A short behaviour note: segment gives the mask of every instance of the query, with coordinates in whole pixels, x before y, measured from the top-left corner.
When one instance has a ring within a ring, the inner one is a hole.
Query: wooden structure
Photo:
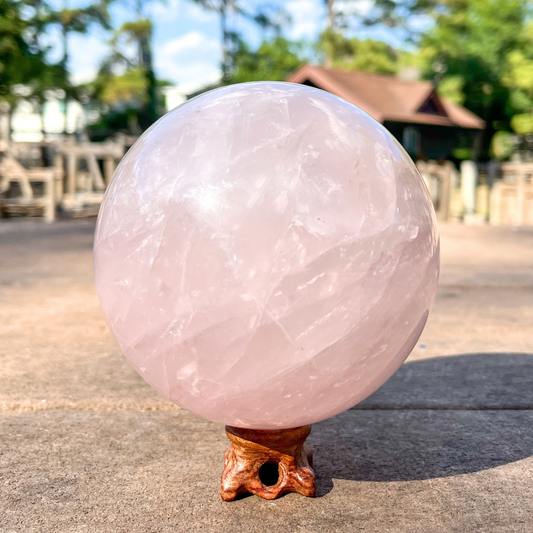
[[[416,164],[418,169],[427,185],[430,192],[438,221],[443,222],[449,220],[451,213],[451,208],[452,196],[457,180],[457,172],[452,162],[448,161],[443,162],[431,161],[418,161]]]
[[[485,126],[484,121],[463,107],[440,97],[431,83],[426,81],[409,81],[393,77],[355,71],[349,72],[310,65],[306,65],[289,77],[287,81],[315,87],[332,93],[356,105],[386,127],[399,141],[414,159],[422,159],[449,160],[456,148],[472,148],[480,132]]]
[[[112,177],[118,163],[122,158],[125,152],[125,147],[121,142],[109,141],[104,143],[88,143],[74,144],[66,143],[60,146],[59,153],[65,162],[66,176],[64,193],[62,197],[62,207],[67,210],[81,210],[88,215],[87,210],[92,211],[96,214],[103,197],[104,192]],[[103,173],[100,166],[100,162],[102,162]]]
[[[502,179],[493,184],[490,194],[490,225],[516,225],[533,226],[533,163],[503,163],[500,168]]]
[[[54,154],[52,167],[26,168],[20,161],[24,152],[39,150],[43,147],[42,143],[18,146],[16,142],[9,145],[0,141],[0,210],[5,215],[20,214],[43,215],[46,221],[54,220],[58,209],[73,216],[85,216],[96,215],[104,194],[118,163],[131,143],[131,139],[121,136],[116,140],[103,143],[85,143],[77,144],[70,142],[46,144],[46,149]]]
[[[61,196],[63,173],[60,161],[57,157],[54,167],[44,167],[27,169],[17,160],[14,150],[4,142],[0,147],[0,212],[7,215],[14,214],[44,214],[44,218],[48,222],[55,220],[57,206]]]
[[[221,485],[221,496],[224,501],[233,501],[239,494],[246,493],[255,494],[265,499],[274,499],[287,492],[297,492],[305,496],[312,497],[316,496],[315,476],[313,468],[312,450],[304,443],[311,430],[311,426],[279,430],[255,430],[226,426],[226,433],[232,445],[226,450]]]

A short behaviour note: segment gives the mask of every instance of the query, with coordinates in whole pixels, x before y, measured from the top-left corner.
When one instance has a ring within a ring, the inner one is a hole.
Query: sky
[[[203,9],[190,0],[151,0],[146,2],[147,12],[154,22],[154,38],[153,47],[156,76],[175,84],[185,93],[191,92],[218,79],[220,75],[220,22],[216,14]],[[71,73],[75,83],[87,82],[93,79],[103,58],[109,50],[107,43],[110,36],[98,28],[92,28],[88,35],[71,35],[69,39]],[[325,9],[323,0],[269,0],[270,4],[281,6],[291,15],[292,23],[283,32],[290,39],[315,39],[325,25]],[[246,20],[235,18],[232,22],[232,28],[240,32],[252,46],[259,44],[261,37],[259,30]],[[135,18],[125,0],[121,0],[112,7],[113,25],[118,28],[124,21]],[[51,32],[48,37],[51,47],[50,60],[57,60],[62,54],[59,34]],[[397,44],[390,32],[380,35],[380,29],[375,29],[372,36]],[[241,0],[243,5],[252,11],[266,0]],[[70,6],[84,5],[81,0],[70,0]],[[363,9],[372,0],[360,0],[358,4]]]

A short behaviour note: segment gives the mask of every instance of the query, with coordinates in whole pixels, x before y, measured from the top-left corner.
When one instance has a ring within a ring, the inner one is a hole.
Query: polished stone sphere
[[[439,243],[432,200],[410,157],[384,127],[354,105],[321,90],[289,83],[257,82],[230,86],[208,92],[171,111],[151,127],[126,154],[110,184],[99,215],[95,239],[95,267],[98,290],[107,323],[126,357],[146,381],[177,405],[216,422],[255,429],[290,428],[316,422],[346,410],[370,395],[398,369],[415,345],[423,329],[436,292],[439,266]]]

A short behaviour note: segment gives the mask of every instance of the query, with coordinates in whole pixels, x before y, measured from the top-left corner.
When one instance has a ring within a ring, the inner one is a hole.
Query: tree
[[[108,137],[109,131],[121,131],[133,134],[141,134],[142,130],[140,117],[147,98],[147,84],[144,70],[138,66],[117,74],[105,69],[101,69],[96,79],[85,88],[93,103],[97,105],[100,117],[98,122],[90,127],[94,137],[95,130],[104,138]]]
[[[239,33],[229,28],[228,23],[228,19],[231,14],[238,15],[257,24],[263,32],[263,38],[268,30],[273,30],[276,34],[290,19],[284,9],[268,4],[261,5],[255,12],[249,11],[240,0],[192,0],[197,4],[205,8],[218,14],[220,18],[221,36],[221,46],[222,58],[221,62],[222,78],[225,83],[230,79],[234,67],[233,60],[238,54],[241,43],[241,39]]]
[[[236,83],[252,81],[283,81],[304,62],[302,46],[297,43],[291,42],[280,36],[278,36],[270,40],[264,40],[257,50],[253,51],[245,42],[240,41],[238,50],[232,60],[234,70],[229,79],[228,83]]]
[[[64,122],[64,133],[67,134],[67,116],[68,104],[75,91],[70,82],[68,74],[69,52],[68,38],[71,33],[75,33],[86,34],[92,26],[96,25],[108,30],[110,29],[110,19],[108,11],[110,0],[98,0],[94,3],[82,8],[78,7],[74,8],[68,8],[67,0],[63,0],[63,5],[61,9],[57,10],[52,7],[52,5],[44,0],[36,0],[35,4],[37,11],[34,24],[41,32],[49,26],[54,25],[59,27],[61,32],[62,38],[63,54],[60,63],[64,76],[60,87],[65,91],[64,104],[65,111]]]
[[[324,0],[327,16],[326,14],[327,24],[327,29],[334,31],[336,27],[336,22],[335,17],[334,6],[335,0]]]
[[[516,113],[511,117],[510,122],[511,127],[516,134],[523,135],[533,133],[533,24],[529,22],[524,33],[526,38],[522,49],[517,49],[510,51],[506,58],[506,71],[502,80],[504,86],[508,88],[509,92],[510,106]]]
[[[510,130],[511,116],[532,109],[533,95],[529,81],[527,75],[533,65],[533,38],[528,22],[531,15],[531,4],[526,0],[445,0],[426,12],[434,19],[434,26],[421,40],[420,57],[424,60],[426,77],[434,81],[443,94],[462,100],[465,106],[483,118],[487,123],[481,154],[487,156],[492,136],[496,130]]]
[[[21,96],[31,96],[38,92],[47,68],[43,50],[38,46],[37,33],[33,31],[27,16],[23,15],[23,10],[27,11],[28,5],[18,0],[0,0],[0,102],[7,102],[13,108]]]
[[[369,39],[348,38],[337,32],[326,30],[321,35],[318,44],[318,50],[323,55],[328,66],[350,71],[357,70],[386,74],[395,74],[399,70],[402,53],[383,42]]]
[[[412,54],[395,50],[388,44],[378,40],[358,38],[358,33],[371,27],[379,26],[394,30],[397,38],[399,37],[406,43],[414,44],[420,32],[412,21],[418,20],[416,15],[427,15],[429,9],[437,4],[439,0],[374,0],[370,3],[366,0],[325,0],[327,27],[319,39],[318,48],[324,59],[325,65],[348,69],[358,69],[389,74],[398,72],[397,62],[409,59]]]
[[[327,29],[334,31],[341,29],[357,30],[362,27],[380,25],[390,28],[397,28],[405,31],[407,36],[416,34],[418,30],[410,23],[416,15],[426,14],[428,10],[439,4],[439,0],[374,0],[370,3],[366,0],[344,0],[340,2],[336,0],[324,0],[326,11]]]
[[[132,0],[131,7],[135,15],[134,20],[125,22],[114,33],[110,41],[110,52],[101,65],[96,80],[86,88],[95,102],[100,105],[116,107],[120,105],[124,110],[118,114],[127,116],[128,129],[133,132],[145,130],[159,118],[159,109],[158,82],[154,73],[152,46],[153,30],[153,24],[146,14],[146,9],[151,0]],[[131,55],[131,45],[134,45],[135,53]]]
[[[146,129],[157,120],[158,116],[157,103],[157,84],[153,67],[152,48],[151,43],[152,39],[153,27],[152,22],[143,16],[143,4],[142,0],[137,0],[137,20],[123,24],[119,32],[127,36],[129,40],[137,43],[138,51],[138,67],[144,74],[145,79],[146,95],[141,113],[139,119],[142,130]]]
[[[113,35],[109,42],[110,51],[101,64],[96,79],[85,87],[88,96],[99,109],[101,120],[90,129],[99,131],[105,135],[108,130],[116,129],[138,134],[153,124],[159,117],[164,104],[158,88],[170,84],[166,81],[157,80],[154,74],[151,42],[153,30],[152,22],[145,16],[145,9],[149,0],[135,0],[136,20],[125,22]],[[132,43],[135,51],[132,55]]]

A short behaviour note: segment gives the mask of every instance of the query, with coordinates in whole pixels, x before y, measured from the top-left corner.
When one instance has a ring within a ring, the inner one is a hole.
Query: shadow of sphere
[[[419,480],[452,476],[480,471],[515,462],[533,455],[533,354],[464,354],[463,355],[408,362],[380,389],[366,400],[348,412],[314,425],[310,440],[314,448],[319,496],[326,494],[333,486],[332,479],[381,482]]]

